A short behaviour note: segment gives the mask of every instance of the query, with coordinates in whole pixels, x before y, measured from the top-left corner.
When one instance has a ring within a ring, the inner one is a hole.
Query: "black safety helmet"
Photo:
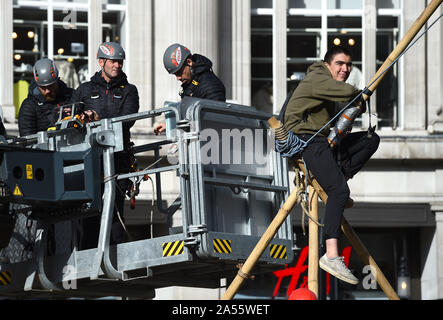
[[[104,42],[99,46],[97,54],[97,59],[101,59],[120,60],[125,60],[125,52],[121,45],[117,43],[113,42]]]
[[[34,66],[33,70],[34,74],[34,79],[38,86],[49,86],[53,84],[57,81],[59,77],[59,73],[57,68],[55,64],[51,59],[44,58],[37,61]]]
[[[186,61],[191,55],[191,51],[186,47],[180,44],[176,43],[167,48],[164,54],[163,60],[165,69],[171,74],[174,74],[182,68]]]

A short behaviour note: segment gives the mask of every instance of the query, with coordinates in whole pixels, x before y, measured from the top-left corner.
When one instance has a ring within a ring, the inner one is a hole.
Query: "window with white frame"
[[[30,82],[33,76],[32,68],[36,61],[44,57],[49,57],[59,62],[70,63],[78,80],[68,83],[75,88],[79,83],[89,80],[86,75],[88,75],[88,18],[89,0],[13,0],[13,19],[14,71],[14,82],[21,80]],[[110,41],[123,42],[125,38],[123,34],[126,8],[126,0],[102,0],[103,13],[103,41]]]

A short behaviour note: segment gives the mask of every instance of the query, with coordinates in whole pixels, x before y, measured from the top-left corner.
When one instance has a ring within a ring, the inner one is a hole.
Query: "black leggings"
[[[352,178],[365,164],[376,151],[378,147],[380,140],[379,136],[374,133],[372,137],[368,139],[367,132],[357,132],[347,135],[336,148],[331,149],[325,137],[316,137],[307,147],[303,152],[302,155],[307,167],[322,187],[328,196],[328,200],[326,204],[323,234],[325,240],[333,238],[338,239],[341,233],[341,219],[347,201],[350,195],[350,191],[346,180]],[[306,141],[312,136],[306,135],[299,135],[302,140]]]

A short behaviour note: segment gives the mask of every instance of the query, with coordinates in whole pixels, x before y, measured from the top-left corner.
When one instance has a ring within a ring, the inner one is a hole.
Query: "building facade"
[[[303,78],[308,66],[321,59],[330,46],[341,44],[350,48],[353,54],[354,65],[350,80],[355,86],[364,88],[430,1],[382,0],[166,0],[2,0],[0,4],[0,101],[2,116],[9,134],[17,134],[17,112],[32,76],[32,66],[40,57],[48,57],[66,65],[66,80],[75,88],[97,70],[96,51],[101,41],[116,41],[122,44],[127,54],[124,69],[129,79],[139,89],[141,112],[162,107],[164,101],[178,101],[179,83],[164,70],[162,59],[165,48],[172,43],[178,42],[210,58],[214,64],[214,71],[225,83],[229,100],[277,115],[289,91]],[[443,23],[439,20],[399,61],[386,76],[371,99],[372,122],[381,138],[380,148],[362,172],[349,182],[355,207],[344,213],[394,287],[405,277],[409,279],[409,293],[404,297],[415,299],[443,299],[443,291]],[[272,274],[244,289],[246,295],[272,297],[278,279]],[[340,287],[348,298],[381,297],[380,289],[361,285],[356,288]],[[138,124],[131,130],[136,141],[153,140],[153,121]],[[191,298],[187,289],[161,289],[158,296],[165,298]],[[166,185],[164,201],[174,201],[177,190],[172,178],[162,180]],[[355,253],[350,260],[357,274],[364,278],[363,266],[358,266],[358,258]],[[142,189],[142,206],[148,206],[152,198],[151,189]],[[368,116],[364,115],[355,122],[354,130],[367,128]],[[201,293],[201,297],[219,298],[219,290]],[[443,13],[441,5],[428,22],[427,27]],[[297,235],[297,244],[302,251],[305,239],[302,234]],[[300,215],[294,212],[294,226],[300,231]],[[285,297],[284,287],[289,285],[283,281],[276,297]],[[158,213],[153,223],[164,224],[164,218]],[[149,164],[150,155],[141,160]]]

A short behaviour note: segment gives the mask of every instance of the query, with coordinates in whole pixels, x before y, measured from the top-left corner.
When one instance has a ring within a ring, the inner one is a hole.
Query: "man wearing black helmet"
[[[98,62],[101,69],[92,76],[91,81],[81,84],[79,88],[75,91],[72,97],[72,102],[83,102],[85,106],[90,108],[98,113],[100,119],[117,117],[137,113],[139,109],[139,97],[137,88],[128,82],[126,74],[122,70],[125,57],[125,52],[120,44],[113,42],[106,42],[99,45],[97,56]],[[115,169],[116,173],[128,173],[131,166],[130,139],[130,129],[134,124],[134,122],[125,122],[123,125],[123,141],[125,150],[115,155]],[[116,204],[118,212],[123,221],[123,214],[125,195],[125,191],[128,187],[128,181],[123,180],[119,180],[116,192]],[[117,212],[114,212],[114,223],[112,228],[111,237],[113,243],[119,243],[123,241],[125,236],[124,230],[118,220]],[[98,233],[86,235],[93,237],[91,241],[96,241]],[[99,223],[97,220],[92,223]],[[90,241],[85,241],[90,244]]]
[[[59,78],[59,73],[53,61],[45,58],[37,61],[34,66],[34,78],[29,87],[28,96],[22,103],[19,111],[18,122],[19,132],[20,136],[24,136],[36,134],[37,132],[46,130],[56,122],[55,115],[58,109],[63,105],[68,104],[74,90],[70,88]]]
[[[212,69],[213,64],[208,58],[199,54],[192,54],[188,48],[180,44],[176,43],[167,48],[164,54],[163,60],[164,66],[168,73],[174,75],[182,84],[182,89],[179,95],[183,98],[188,96],[196,98],[207,99],[225,102],[226,98],[225,87],[221,81],[214,73]],[[165,131],[165,124],[159,124],[154,129],[155,134],[159,134]]]

